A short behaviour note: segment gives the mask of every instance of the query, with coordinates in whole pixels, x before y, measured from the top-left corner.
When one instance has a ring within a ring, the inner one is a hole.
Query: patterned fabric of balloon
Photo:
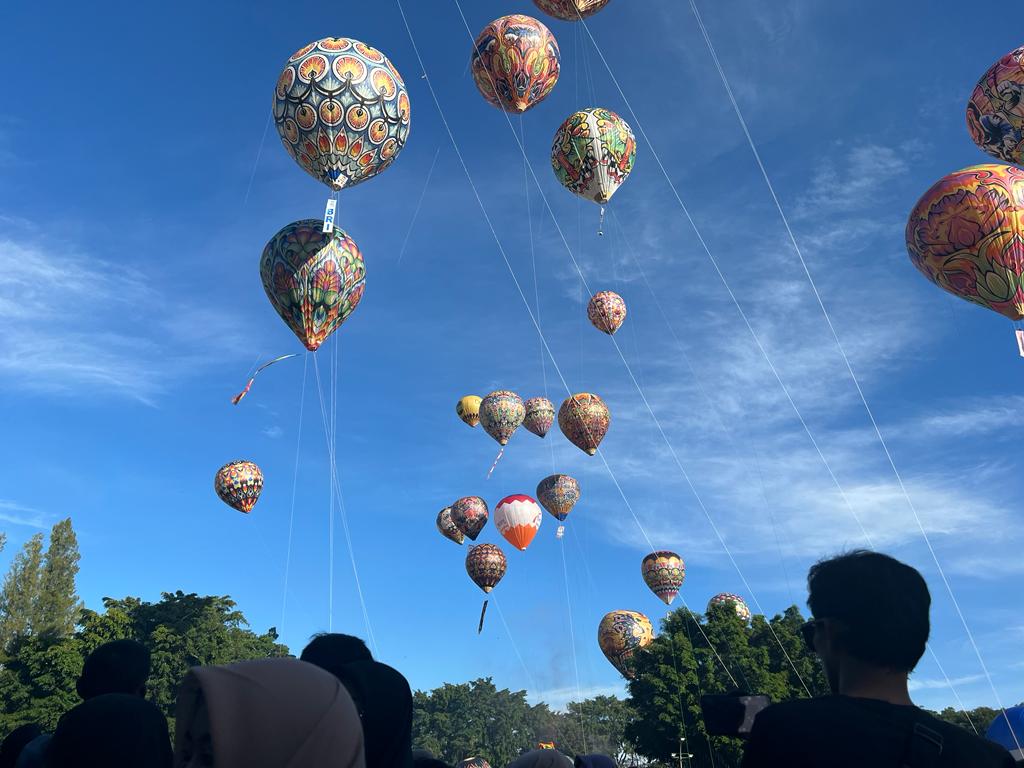
[[[472,395],[467,395],[460,399],[456,406],[456,412],[459,418],[466,424],[471,427],[476,427],[480,420],[479,415],[480,405],[483,399],[478,396]]]
[[[558,423],[563,434],[574,444],[589,455],[594,456],[610,425],[610,411],[598,395],[587,393],[579,393],[565,400],[560,407],[558,415]]]
[[[552,168],[560,183],[575,194],[602,205],[608,202],[633,169],[636,153],[636,141],[628,124],[612,111],[600,107],[576,112],[566,119],[555,134],[551,157]]]
[[[554,422],[555,414],[554,407],[550,400],[544,397],[529,398],[525,403],[525,413],[523,424],[529,432],[544,438]]]
[[[984,151],[1000,160],[1020,165],[1024,164],[1024,45],[1002,57],[984,74],[975,87],[967,106],[967,125],[973,141]]]
[[[467,554],[466,561],[466,570],[472,580],[486,593],[491,592],[505,574],[507,566],[506,557],[498,545],[488,543],[472,546]]]
[[[555,18],[566,21],[574,21],[591,16],[601,10],[608,4],[609,0],[534,0],[535,5],[545,13]]]
[[[461,545],[464,541],[464,534],[455,524],[451,516],[452,507],[446,507],[438,513],[436,524],[438,531],[444,536],[457,544]]]
[[[483,757],[469,757],[456,764],[456,768],[491,768],[490,764]]]
[[[607,334],[612,335],[620,328],[625,319],[627,311],[625,302],[619,294],[611,291],[599,291],[589,300],[587,311],[590,322],[599,330]]]
[[[452,521],[458,530],[471,539],[475,540],[488,521],[489,511],[486,502],[481,497],[471,496],[461,498],[452,505],[450,515]]]
[[[250,513],[259,498],[264,484],[263,475],[259,467],[254,462],[238,460],[230,462],[221,467],[216,473],[214,487],[219,498],[233,508],[244,513]]]
[[[562,474],[554,474],[543,479],[538,485],[536,491],[538,499],[547,511],[560,521],[564,521],[580,498],[580,489],[577,480],[570,476]]]
[[[644,581],[656,596],[668,605],[672,603],[685,579],[685,564],[679,555],[670,551],[657,551],[647,555],[642,562],[641,568]]]
[[[556,40],[545,25],[530,16],[515,14],[501,17],[489,24],[476,38],[471,61],[472,73],[478,90],[491,105],[508,112],[522,113],[539,103],[551,92],[557,82],[560,69],[560,54]]]
[[[943,289],[968,301],[988,308],[1013,320],[1024,319],[1024,170],[1011,166],[988,164],[970,167],[947,175],[926,192],[910,214],[906,230],[906,240],[911,262],[931,281]]]
[[[644,648],[652,642],[654,637],[653,628],[649,619],[640,612],[620,610],[607,613],[600,623],[598,630],[598,643],[605,656],[624,677],[631,679],[635,676],[630,666],[630,662],[637,650]]]
[[[278,132],[288,153],[306,172],[332,189],[339,190],[362,182],[385,170],[395,159],[405,144],[410,130],[410,101],[402,77],[383,53],[370,46],[350,38],[325,38],[304,47],[290,57],[278,79],[274,95],[273,114]]]
[[[534,499],[526,495],[519,494],[507,496],[496,505],[494,521],[496,526],[505,539],[522,552],[527,548],[535,536],[540,527],[543,514],[540,507]]]
[[[260,274],[266,294],[274,308],[308,350],[314,351],[343,323],[359,304],[365,287],[365,264],[357,245],[343,230],[336,228],[332,234],[321,233],[323,222],[319,220],[301,220],[285,226],[265,245],[260,262]]]
[[[486,396],[481,403],[479,414],[481,423],[486,432],[502,446],[506,445],[514,432],[522,423],[525,416],[525,407],[523,401],[516,393],[509,391],[495,391]]]
[[[745,602],[740,596],[730,593],[720,593],[711,598],[707,607],[707,612],[710,612],[713,606],[720,605],[731,605],[739,617],[745,622],[751,620],[751,611]]]

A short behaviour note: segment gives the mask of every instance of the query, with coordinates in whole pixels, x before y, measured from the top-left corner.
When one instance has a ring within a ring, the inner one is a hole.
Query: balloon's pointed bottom
[[[587,454],[587,455],[592,456],[596,454],[596,448],[592,449],[584,449]]]

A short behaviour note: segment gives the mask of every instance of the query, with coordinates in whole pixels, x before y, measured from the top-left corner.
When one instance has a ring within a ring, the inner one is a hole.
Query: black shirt
[[[878,700],[840,696],[829,696],[782,703],[769,707],[757,715],[744,755],[743,768],[815,768],[827,766],[831,768],[902,768],[913,763],[910,755],[931,760],[922,764],[938,768],[1013,768],[1015,764],[1011,756],[1001,746],[976,736],[959,727],[940,720],[914,706],[895,705]],[[941,753],[934,744],[934,736],[941,736]]]

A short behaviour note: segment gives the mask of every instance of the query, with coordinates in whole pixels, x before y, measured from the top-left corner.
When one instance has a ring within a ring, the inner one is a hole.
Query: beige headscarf
[[[357,709],[344,686],[331,674],[311,664],[293,659],[265,659],[220,666],[195,667],[187,674],[179,690],[176,712],[175,767],[186,765],[182,753],[186,733],[203,699],[208,710],[215,768],[365,768],[362,730]]]

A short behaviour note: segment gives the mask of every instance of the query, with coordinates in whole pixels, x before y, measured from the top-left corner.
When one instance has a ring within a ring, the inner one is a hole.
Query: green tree
[[[76,576],[78,572],[80,558],[76,536],[71,523],[71,519],[67,518],[53,526],[41,573],[38,603],[35,612],[35,624],[33,631],[39,633],[49,633],[58,636],[69,636],[74,630],[82,607],[76,591]]]
[[[635,756],[634,748],[626,736],[626,728],[635,719],[635,712],[629,703],[613,696],[599,696],[580,702],[568,702],[565,713],[558,713],[557,748],[568,754],[602,753],[613,757],[620,766],[632,762]]]
[[[28,635],[35,620],[35,613],[38,603],[42,568],[43,534],[39,533],[29,539],[13,561],[5,577],[0,595],[0,649],[6,649],[16,638]]]

